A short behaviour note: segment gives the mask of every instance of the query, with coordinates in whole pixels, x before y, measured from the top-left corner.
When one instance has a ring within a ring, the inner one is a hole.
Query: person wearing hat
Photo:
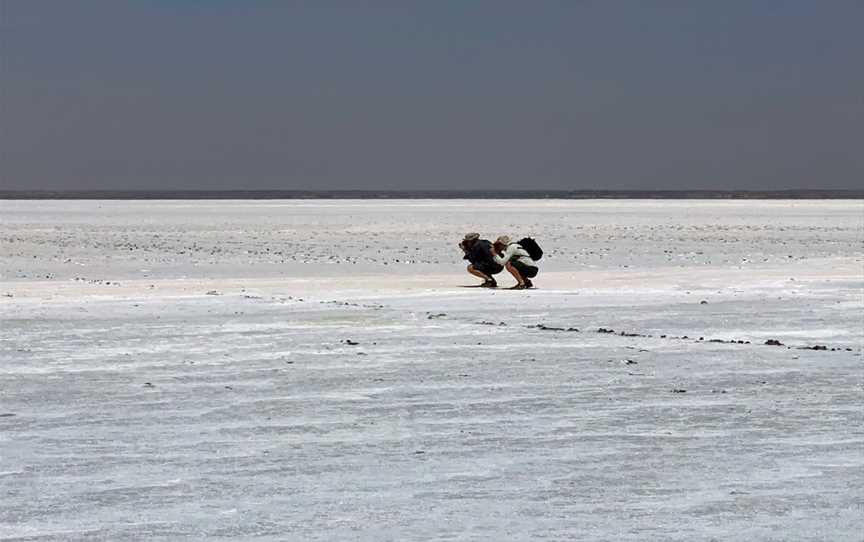
[[[497,282],[492,276],[503,271],[504,266],[494,262],[494,255],[492,252],[492,243],[484,239],[480,239],[479,233],[473,232],[465,235],[462,241],[459,245],[463,252],[463,259],[467,259],[470,263],[467,268],[467,272],[485,281],[479,286],[493,288],[497,287]]]
[[[530,279],[536,277],[539,271],[537,264],[530,256],[524,248],[517,243],[511,242],[510,236],[502,235],[495,242],[493,246],[493,258],[496,263],[506,268],[517,281],[517,284],[510,289],[521,289],[532,288],[533,284]]]

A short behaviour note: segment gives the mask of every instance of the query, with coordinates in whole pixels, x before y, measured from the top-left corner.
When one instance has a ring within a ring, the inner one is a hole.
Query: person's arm
[[[493,251],[492,252],[492,256],[495,262],[503,267],[510,260],[515,253],[517,249],[517,245],[515,244],[508,245],[503,254],[500,256]]]

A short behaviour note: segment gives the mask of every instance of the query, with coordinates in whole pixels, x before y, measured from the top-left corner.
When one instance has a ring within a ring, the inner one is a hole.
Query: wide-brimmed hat
[[[465,234],[463,241],[471,241],[478,240],[480,236],[480,234],[475,232]]]
[[[501,235],[496,239],[496,243],[502,244],[504,245],[508,245],[512,242],[511,241],[510,237],[506,235]]]

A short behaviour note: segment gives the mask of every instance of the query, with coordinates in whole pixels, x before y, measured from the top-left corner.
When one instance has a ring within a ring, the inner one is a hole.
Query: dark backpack
[[[542,249],[533,238],[527,237],[518,241],[518,245],[519,245],[528,253],[532,260],[537,261],[541,260],[544,253]]]

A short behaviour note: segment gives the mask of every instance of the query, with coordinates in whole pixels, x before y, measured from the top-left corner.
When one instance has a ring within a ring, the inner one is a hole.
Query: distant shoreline
[[[186,190],[154,191],[132,190],[39,191],[0,190],[0,200],[81,200],[90,199],[123,200],[221,200],[229,199],[248,200],[303,199],[337,200],[346,199],[702,199],[715,200],[840,199],[864,199],[864,190],[816,190],[758,190],[754,191],[682,190],[659,191],[641,190],[406,190],[219,190],[212,191]]]

